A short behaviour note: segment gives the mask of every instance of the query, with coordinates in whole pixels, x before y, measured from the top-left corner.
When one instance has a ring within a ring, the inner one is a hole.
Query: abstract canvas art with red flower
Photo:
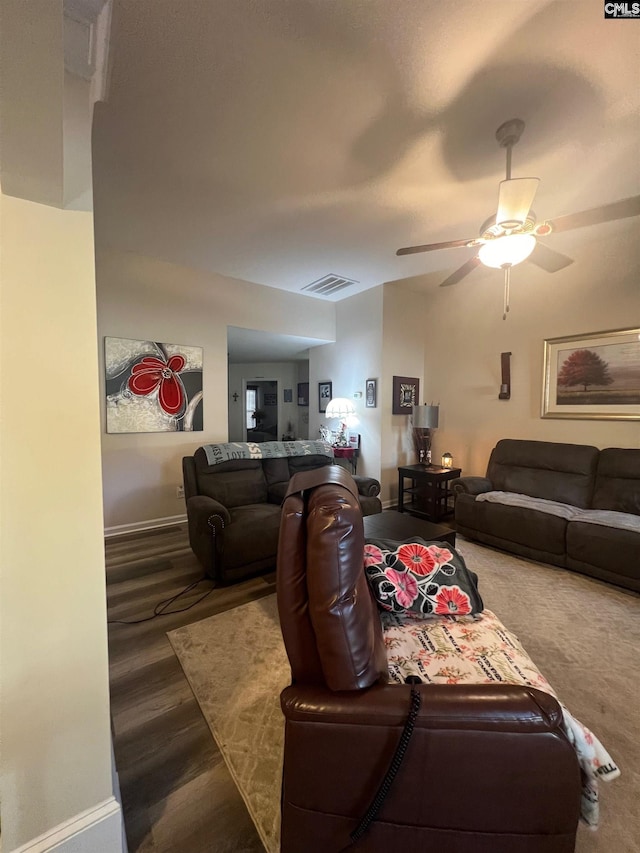
[[[202,414],[202,348],[142,340],[105,337],[105,369],[107,433],[176,431],[197,431],[203,429]]]

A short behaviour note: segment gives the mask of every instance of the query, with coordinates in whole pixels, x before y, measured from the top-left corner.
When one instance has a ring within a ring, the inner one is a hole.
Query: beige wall
[[[178,434],[103,435],[103,467],[106,527],[180,515],[185,510],[174,489],[181,482],[180,457],[206,441],[227,440],[227,403],[226,324],[289,334],[336,338],[336,343],[311,348],[309,362],[310,391],[309,436],[314,439],[326,418],[318,413],[317,382],[331,379],[334,396],[354,397],[369,377],[378,378],[378,408],[366,410],[363,398],[353,400],[360,419],[362,457],[357,471],[381,479],[383,502],[387,505],[397,499],[397,466],[415,462],[408,417],[390,414],[393,375],[415,376],[421,380],[420,402],[440,403],[440,425],[434,434],[434,459],[448,450],[465,473],[484,473],[490,450],[501,436],[636,447],[640,445],[639,422],[541,420],[542,341],[547,337],[640,325],[639,252],[630,227],[619,239],[596,238],[579,262],[554,276],[526,264],[513,271],[512,310],[503,322],[501,274],[481,269],[455,287],[418,292],[390,283],[334,304],[322,302],[133,255],[97,254],[100,352],[104,335],[142,337],[205,346],[205,432]],[[498,401],[501,351],[512,351],[512,396],[510,401]]]
[[[632,222],[616,237],[594,234],[593,242],[573,265],[553,276],[527,263],[512,272],[512,306],[506,321],[502,320],[502,274],[481,269],[455,287],[417,292],[402,285],[388,284],[337,304],[337,343],[315,348],[311,354],[311,436],[325,419],[317,414],[317,381],[332,379],[334,396],[350,396],[359,384],[352,379],[351,364],[358,364],[360,374],[378,376],[378,410],[367,410],[356,401],[372,431],[363,450],[371,446],[378,457],[367,460],[367,473],[380,478],[384,505],[397,501],[397,466],[416,462],[408,416],[392,415],[392,386],[394,374],[420,378],[420,402],[440,403],[440,426],[434,433],[434,460],[447,450],[466,474],[484,474],[491,449],[501,437],[521,438],[626,447],[640,447],[640,422],[541,419],[540,414],[544,338],[608,329],[640,327],[640,253]],[[497,399],[501,380],[500,352],[511,351],[512,395],[508,402]]]
[[[205,442],[226,441],[228,425],[227,325],[327,340],[335,338],[335,309],[332,303],[202,272],[130,253],[117,253],[104,250],[97,253],[98,331],[101,368],[102,448],[105,524],[107,528],[184,514],[184,502],[176,498],[176,485],[182,483],[181,459]],[[104,410],[103,336],[149,339],[204,347],[204,431],[191,433],[106,434]]]
[[[0,488],[2,593],[0,597],[2,666],[2,749],[1,786],[3,848],[10,851],[112,796],[111,777],[106,619],[100,464],[100,439],[92,215],[63,211],[2,195],[0,200],[1,280],[0,343],[2,426],[0,434]],[[112,845],[103,839],[105,851],[120,849],[118,818]]]
[[[458,285],[430,292],[423,334],[425,353],[425,396],[440,402],[440,425],[434,434],[435,456],[449,450],[465,474],[484,474],[490,451],[498,439],[505,437],[624,447],[640,447],[640,422],[541,419],[543,341],[548,338],[612,329],[640,327],[640,256],[636,222],[630,220],[621,237],[614,239],[611,235],[612,226],[603,226],[572,266],[552,275],[526,263],[512,271],[511,312],[503,322],[501,273],[479,269]],[[511,400],[498,400],[501,379],[500,352],[511,351]]]
[[[397,469],[399,465],[412,464],[416,461],[411,434],[409,415],[392,415],[393,376],[415,377],[420,380],[420,404],[426,399],[424,389],[425,343],[429,336],[433,322],[427,309],[428,303],[424,295],[386,284],[383,289],[384,296],[383,313],[383,375],[382,388],[379,392],[382,408],[382,447],[381,472],[382,498],[385,505],[397,501]]]
[[[309,374],[310,378],[309,397],[309,438],[318,439],[321,424],[335,430],[338,426],[337,421],[330,421],[318,411],[318,382],[332,381],[332,393],[334,397],[345,397],[353,401],[359,421],[357,428],[361,436],[361,456],[358,463],[357,474],[380,478],[381,436],[380,379],[382,375],[382,288],[376,288],[336,303],[336,343],[311,348],[309,355]],[[365,408],[365,383],[368,378],[378,378],[378,408]],[[363,397],[353,398],[355,392],[361,392]]]

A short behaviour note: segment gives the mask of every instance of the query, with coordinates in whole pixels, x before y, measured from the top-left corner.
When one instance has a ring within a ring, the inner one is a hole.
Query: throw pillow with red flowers
[[[477,576],[467,568],[463,558],[454,548],[446,547],[439,543],[414,539],[401,542],[387,540],[368,540],[365,546],[364,563],[365,574],[377,604],[383,611],[423,616],[438,615],[460,616],[478,613],[483,610],[483,603],[477,588]]]

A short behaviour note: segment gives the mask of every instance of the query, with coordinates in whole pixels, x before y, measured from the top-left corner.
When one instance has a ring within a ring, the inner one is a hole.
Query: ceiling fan
[[[496,138],[500,146],[506,148],[506,179],[500,182],[497,212],[481,225],[478,237],[401,248],[396,252],[398,256],[450,248],[478,248],[478,253],[448,277],[440,286],[449,286],[457,283],[481,264],[491,267],[504,269],[504,320],[509,310],[510,270],[526,259],[548,272],[556,272],[573,263],[572,259],[540,242],[538,238],[555,233],[640,215],[640,196],[634,196],[605,205],[550,220],[538,222],[531,208],[540,178],[511,178],[511,158],[513,146],[518,143],[526,124],[520,119],[510,119],[497,129]]]

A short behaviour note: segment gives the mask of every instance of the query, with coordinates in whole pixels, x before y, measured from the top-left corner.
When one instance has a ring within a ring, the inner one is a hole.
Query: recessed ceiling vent
[[[331,295],[339,291],[358,283],[358,281],[333,274],[328,274],[319,279],[302,288],[303,292],[313,293],[318,295],[325,296]]]

